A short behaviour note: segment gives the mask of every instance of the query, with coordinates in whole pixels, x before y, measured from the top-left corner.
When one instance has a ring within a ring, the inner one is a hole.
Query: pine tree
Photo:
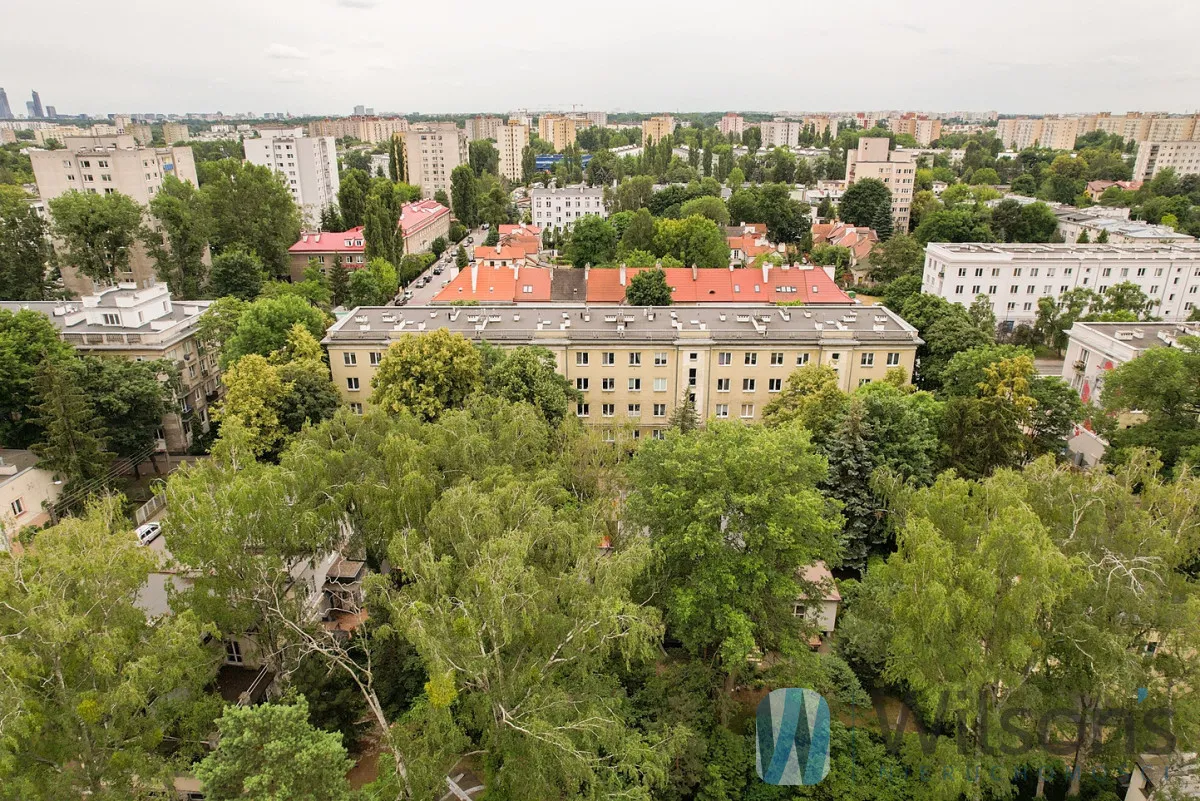
[[[821,489],[842,503],[845,522],[842,535],[843,563],[849,567],[864,569],[870,554],[880,551],[886,540],[886,533],[870,483],[871,476],[875,466],[871,443],[871,428],[864,418],[864,410],[861,401],[852,401],[838,428],[824,447],[829,460],[829,475]]]
[[[871,226],[876,232],[880,241],[887,241],[892,236],[893,230],[893,221],[890,209],[887,205],[881,205],[876,210],[871,222]]]
[[[1107,229],[1101,230],[1101,231],[1096,240],[1096,243],[1105,244],[1109,242],[1109,237]]]
[[[699,421],[694,399],[691,393],[686,388],[677,407],[673,411],[668,421],[668,426],[672,429],[684,433],[695,431],[699,425]]]
[[[389,158],[389,177],[394,182],[399,182],[404,173],[403,154],[401,148],[400,139],[398,135],[394,135],[390,141]]]
[[[349,296],[349,275],[345,268],[340,261],[335,261],[334,265],[328,270],[328,281],[334,305],[343,305]]]
[[[459,245],[456,252],[455,260],[456,266],[460,269],[465,268],[468,264],[468,256],[463,246]]]
[[[100,480],[106,476],[113,454],[106,450],[107,440],[102,424],[82,390],[70,363],[51,359],[44,362],[36,386],[37,395],[40,401],[34,408],[36,425],[44,432],[41,441],[31,447],[40,459],[39,466],[58,474],[68,483],[67,490],[87,488],[89,492],[101,489]]]

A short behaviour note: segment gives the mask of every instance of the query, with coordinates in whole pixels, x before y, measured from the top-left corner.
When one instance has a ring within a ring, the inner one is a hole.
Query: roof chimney
[[[768,262],[764,261],[762,265],[762,280],[764,284],[769,283],[769,275],[770,265]]]
[[[627,284],[627,279],[626,264],[622,263],[620,266],[619,279],[620,286],[625,287]]]
[[[478,272],[479,266],[477,261],[471,265],[471,287],[472,293],[476,292],[478,276]]]
[[[697,264],[693,263],[691,269],[693,282],[698,280],[698,269]]]

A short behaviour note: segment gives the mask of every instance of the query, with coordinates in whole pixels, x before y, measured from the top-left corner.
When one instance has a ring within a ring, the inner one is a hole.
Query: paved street
[[[454,263],[454,257],[457,249],[457,245],[452,245],[442,256],[440,260],[432,265],[422,276],[430,278],[429,283],[422,287],[416,287],[416,281],[411,287],[414,296],[405,305],[427,305],[443,289],[443,283],[449,281]],[[480,228],[475,228],[468,234],[468,238],[471,242],[464,240],[462,244],[470,258],[474,247],[482,244],[488,233]],[[440,266],[444,268],[441,275],[434,275],[433,270]]]

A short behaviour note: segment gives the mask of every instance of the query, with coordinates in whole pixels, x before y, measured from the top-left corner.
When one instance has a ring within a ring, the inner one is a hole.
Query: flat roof
[[[517,306],[453,306],[358,307],[328,329],[324,344],[387,343],[405,334],[444,328],[475,340],[510,344],[653,343],[667,344],[691,340],[721,343],[806,344],[870,342],[920,345],[918,331],[887,308],[876,306],[742,306],[721,304],[679,307],[566,307],[548,304]]]
[[[1200,323],[1172,322],[1091,322],[1080,321],[1073,324],[1068,334],[1076,328],[1088,330],[1113,341],[1141,350],[1156,347],[1174,346],[1174,339],[1180,336],[1200,336]]]
[[[0,449],[0,459],[4,464],[14,466],[17,471],[11,475],[0,474],[0,486],[22,474],[28,470],[35,467],[39,458],[31,451],[23,449]]]
[[[1071,258],[1082,259],[1107,256],[1144,257],[1162,257],[1192,259],[1200,259],[1200,243],[1193,242],[1179,243],[1085,244],[1073,243],[1051,244],[1019,243],[943,243],[931,242],[926,247],[947,254],[978,255],[1042,256],[1049,258]]]
[[[112,325],[90,322],[85,319],[76,319],[83,310],[82,302],[75,301],[0,301],[0,309],[6,309],[15,313],[22,310],[38,311],[48,317],[60,331],[67,334],[84,333],[167,334],[181,324],[198,319],[212,301],[172,301],[170,312],[136,326]],[[115,303],[102,302],[97,307],[116,307]],[[72,312],[61,313],[64,307],[74,307]],[[192,308],[196,309],[195,313],[187,313]],[[68,324],[68,317],[73,321]]]

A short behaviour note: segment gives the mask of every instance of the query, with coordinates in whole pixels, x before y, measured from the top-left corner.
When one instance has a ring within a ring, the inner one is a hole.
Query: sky
[[[996,110],[1005,113],[1109,111],[1196,111],[1200,105],[1200,64],[1194,47],[1200,26],[1200,4],[1186,0],[1148,5],[1119,0],[1010,0],[998,3],[941,0],[735,3],[706,0],[607,0],[597,3],[500,3],[477,0],[210,0],[186,3],[128,0],[96,4],[74,0],[5,3],[0,26],[0,79],[15,113],[22,113],[32,88],[61,113],[289,112],[295,115],[350,113],[356,104],[402,113],[501,112],[517,110],[708,111]]]

